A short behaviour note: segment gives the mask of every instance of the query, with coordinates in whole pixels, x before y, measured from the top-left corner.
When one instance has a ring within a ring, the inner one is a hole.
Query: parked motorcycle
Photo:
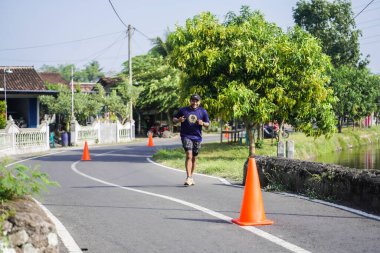
[[[273,126],[264,125],[264,138],[274,138],[278,139],[278,132],[280,131],[275,131]],[[281,132],[283,138],[288,138],[289,136],[289,131],[285,129],[284,128]]]
[[[153,125],[147,132],[147,134],[148,138],[151,133],[152,135],[152,137],[161,137],[166,138],[170,137],[170,133],[169,126],[167,125],[161,125],[163,126],[157,125]]]

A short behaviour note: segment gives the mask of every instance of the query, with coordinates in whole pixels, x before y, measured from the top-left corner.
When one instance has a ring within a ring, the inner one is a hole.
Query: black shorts
[[[201,142],[195,141],[185,137],[182,137],[181,139],[183,146],[183,147],[186,152],[190,150],[192,150],[193,156],[197,156],[200,150],[201,146]]]

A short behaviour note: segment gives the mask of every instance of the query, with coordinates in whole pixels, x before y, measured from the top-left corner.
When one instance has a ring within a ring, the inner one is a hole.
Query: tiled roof
[[[80,85],[80,88],[81,92],[88,93],[94,92],[93,91],[93,89],[96,84],[97,83],[76,83],[74,84],[75,86]]]
[[[4,88],[4,73],[6,80],[6,87],[7,91],[43,91],[47,90],[45,86],[44,82],[32,66],[12,66],[8,67],[4,66],[0,66],[0,88]],[[6,73],[5,71],[9,69],[13,73]]]
[[[99,79],[98,83],[100,83],[103,87],[110,86],[108,87],[114,86],[118,83],[122,81],[123,80],[119,77],[103,77]]]
[[[69,86],[70,84],[70,82],[69,82],[62,78],[62,77],[59,73],[45,72],[42,72],[38,73],[43,81],[48,83],[55,84],[64,84]]]

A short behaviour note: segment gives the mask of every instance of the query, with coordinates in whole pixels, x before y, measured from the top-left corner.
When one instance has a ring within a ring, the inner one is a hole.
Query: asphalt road
[[[184,252],[260,252],[264,253],[271,252],[380,252],[380,221],[364,217],[333,207],[298,198],[277,193],[263,192],[263,200],[267,218],[275,221],[274,225],[257,227],[241,227],[230,222],[230,218],[239,218],[242,201],[243,188],[224,184],[219,179],[198,175],[194,176],[196,186],[184,187],[185,172],[158,166],[147,159],[158,149],[180,144],[180,140],[176,138],[171,140],[155,139],[155,147],[146,147],[146,142],[104,147],[89,147],[92,161],[81,161],[82,149],[70,150],[25,161],[24,164],[40,166],[41,170],[48,173],[51,179],[59,182],[62,187],[52,188],[39,200],[67,229],[79,247],[93,253]],[[70,252],[66,248],[61,252]]]

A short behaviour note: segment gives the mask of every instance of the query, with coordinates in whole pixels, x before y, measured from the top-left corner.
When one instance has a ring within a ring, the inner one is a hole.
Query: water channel
[[[380,143],[375,143],[377,144],[373,144],[335,152],[331,154],[326,154],[316,158],[314,161],[316,162],[329,163],[336,164],[352,168],[361,169],[375,169],[380,170]]]

